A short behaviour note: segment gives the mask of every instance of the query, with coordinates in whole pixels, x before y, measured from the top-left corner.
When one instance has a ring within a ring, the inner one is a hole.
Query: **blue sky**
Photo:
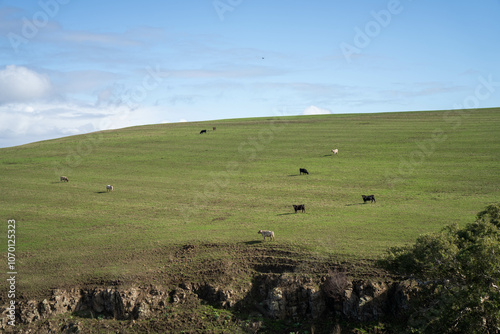
[[[500,106],[500,0],[464,1],[391,0],[378,1],[326,0],[309,1],[259,0],[124,1],[62,0],[18,1],[0,0],[0,148],[46,139],[136,125],[246,117],[338,113],[357,113],[495,107]]]

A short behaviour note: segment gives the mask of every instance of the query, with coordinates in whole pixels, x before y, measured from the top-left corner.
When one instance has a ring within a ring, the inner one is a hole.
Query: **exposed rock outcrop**
[[[16,311],[16,324],[27,324],[69,312],[81,317],[88,318],[130,320],[145,319],[164,312],[166,306],[177,306],[195,299],[200,299],[219,308],[233,308],[243,311],[257,312],[268,318],[277,319],[317,319],[325,316],[356,321],[373,321],[389,316],[395,316],[407,307],[408,293],[412,286],[410,282],[393,283],[381,282],[350,282],[342,297],[334,299],[328,296],[322,288],[325,278],[316,280],[305,275],[298,276],[287,273],[279,275],[270,275],[262,274],[254,278],[250,288],[236,291],[231,287],[220,287],[210,283],[200,284],[183,283],[174,288],[168,289],[157,286],[120,288],[74,289],[66,290],[54,289],[50,298],[39,301],[33,300],[19,302]],[[0,329],[8,328],[7,319],[8,309],[5,305],[1,310]],[[71,328],[66,329],[70,332],[78,327],[78,323],[74,323]]]

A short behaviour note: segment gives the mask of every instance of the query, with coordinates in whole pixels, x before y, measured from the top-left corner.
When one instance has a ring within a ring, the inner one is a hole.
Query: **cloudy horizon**
[[[194,0],[189,3],[150,0],[139,3],[56,0],[24,1],[0,0],[0,147],[14,146],[41,140],[137,125],[283,115],[306,115],[500,107],[500,69],[497,58],[500,46],[495,42],[500,31],[500,1],[488,0],[478,3],[463,1],[436,4],[430,1],[390,0],[358,4],[346,1],[319,0],[307,3],[230,0]]]

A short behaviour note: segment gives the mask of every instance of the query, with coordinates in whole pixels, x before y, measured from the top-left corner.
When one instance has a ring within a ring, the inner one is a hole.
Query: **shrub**
[[[347,276],[344,272],[340,272],[336,270],[334,271],[329,270],[328,274],[322,288],[325,294],[336,302],[339,302],[343,300],[345,295],[345,291],[349,286],[350,283]]]
[[[478,214],[475,222],[461,229],[456,226],[448,226],[438,233],[420,236],[414,246],[390,248],[385,261],[388,267],[399,274],[415,277],[420,283],[420,288],[413,300],[409,324],[414,332],[429,333],[500,333],[500,232],[499,227],[500,205],[490,205]]]
[[[500,205],[496,204],[494,204],[487,206],[484,210],[478,213],[477,216],[476,221],[490,222],[500,228]]]

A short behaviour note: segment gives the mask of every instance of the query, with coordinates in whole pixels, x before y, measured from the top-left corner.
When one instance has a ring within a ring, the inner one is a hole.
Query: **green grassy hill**
[[[312,116],[242,119],[143,126],[70,137],[0,150],[0,216],[3,220],[0,242],[1,250],[7,250],[7,220],[16,220],[16,264],[19,275],[18,289],[30,290],[103,278],[142,276],[152,271],[161,271],[169,260],[152,256],[157,250],[176,245],[210,243],[237,244],[244,247],[262,247],[259,229],[273,229],[277,239],[273,247],[284,245],[323,256],[354,260],[379,258],[388,247],[411,243],[422,233],[437,231],[451,223],[463,224],[473,221],[476,213],[489,203],[498,202],[500,197],[500,109]],[[295,214],[291,204],[305,204],[307,212]],[[375,194],[376,203],[363,204],[362,195]],[[107,183],[116,187],[112,193],[105,193]],[[68,176],[70,183],[58,182],[61,175]],[[307,168],[309,175],[299,175],[299,168]],[[339,148],[339,155],[333,156],[330,151]],[[207,134],[198,134],[203,129],[210,129]]]

